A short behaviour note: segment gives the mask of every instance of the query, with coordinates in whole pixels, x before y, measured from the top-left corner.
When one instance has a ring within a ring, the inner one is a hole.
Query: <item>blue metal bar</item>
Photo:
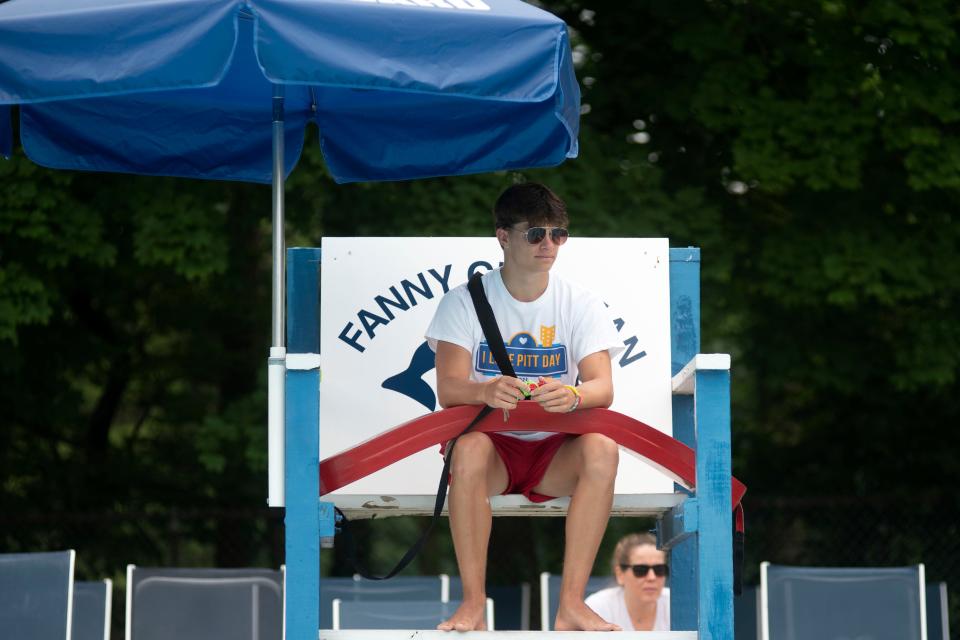
[[[730,372],[726,370],[697,371],[695,386],[695,416],[697,428],[698,450],[696,461],[696,484],[699,527],[698,542],[699,606],[699,640],[727,640],[733,637],[733,576],[732,553],[731,464],[730,413]]]
[[[288,367],[286,374],[285,429],[286,561],[286,639],[291,640],[317,640],[319,627],[318,603],[320,554],[319,519],[319,369],[292,369]],[[289,342],[288,355],[319,353],[319,277],[320,249],[293,248],[287,251],[287,289],[288,293],[287,336]]]
[[[281,507],[285,505],[283,486],[285,472],[283,446],[285,387],[285,311],[284,307],[285,291],[284,256],[285,246],[284,215],[284,90],[283,85],[275,84],[273,88],[272,163],[272,277],[271,324],[272,341],[268,363],[268,496],[267,501],[270,506]]]
[[[319,275],[321,250],[317,248],[292,248],[287,251],[288,262],[287,283],[288,293],[288,314],[287,325],[288,353],[319,353]]]
[[[671,358],[671,375],[678,373],[700,350],[700,248],[671,248],[670,254]],[[690,535],[672,547],[670,556],[671,570],[670,584],[671,592],[671,630],[696,630],[698,621],[698,536]],[[673,437],[697,450],[693,396],[673,396]],[[675,491],[685,491],[680,485],[675,485]]]
[[[272,347],[284,347],[284,268],[285,232],[284,185],[285,181],[284,170],[284,85],[274,84],[273,92],[272,152],[273,156],[272,171],[272,228],[273,263],[272,282],[273,286],[272,297]]]
[[[678,373],[700,350],[700,268],[701,260],[699,248],[690,247],[682,249],[670,248],[670,293],[671,315],[671,375]]]
[[[663,516],[658,524],[659,541],[662,549],[667,550],[671,549],[698,532],[698,509],[696,497],[690,497],[680,504],[674,507]]]

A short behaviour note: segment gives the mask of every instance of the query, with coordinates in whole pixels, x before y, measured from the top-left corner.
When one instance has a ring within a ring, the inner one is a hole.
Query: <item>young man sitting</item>
[[[441,406],[486,405],[508,411],[516,408],[530,382],[541,383],[530,396],[548,413],[562,413],[594,407],[608,407],[613,399],[611,358],[623,348],[603,302],[597,296],[549,273],[567,236],[568,215],[563,201],[542,184],[528,183],[509,187],[494,205],[496,236],[503,250],[503,266],[485,274],[481,280],[503,338],[512,351],[539,356],[514,359],[518,379],[478,370],[478,364],[493,361],[465,284],[446,293],[425,336],[435,351],[438,395]],[[464,631],[484,629],[485,579],[488,543],[492,524],[489,496],[520,493],[535,502],[571,495],[565,528],[564,565],[555,630],[620,630],[600,617],[584,604],[584,590],[609,517],[618,462],[617,444],[601,434],[586,434],[576,437],[549,432],[550,418],[544,414],[543,432],[468,433],[457,441],[452,461],[449,500],[450,525],[463,587],[463,603],[438,629]]]

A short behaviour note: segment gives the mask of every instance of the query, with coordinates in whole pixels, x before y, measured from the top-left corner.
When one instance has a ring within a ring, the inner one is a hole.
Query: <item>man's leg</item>
[[[508,480],[506,467],[486,434],[475,432],[461,437],[455,446],[451,468],[452,479],[449,494],[449,521],[463,588],[463,602],[453,615],[437,627],[442,630],[468,631],[485,629],[485,576],[488,546],[492,522],[489,496],[498,495],[506,489]]]
[[[571,496],[565,527],[565,542],[563,572],[559,598],[559,606],[554,628],[558,630],[620,630],[618,626],[603,620],[584,603],[584,591],[609,518],[617,469],[619,452],[615,441],[600,434],[586,434],[565,443],[557,452],[540,483],[534,488],[534,492],[556,496]]]

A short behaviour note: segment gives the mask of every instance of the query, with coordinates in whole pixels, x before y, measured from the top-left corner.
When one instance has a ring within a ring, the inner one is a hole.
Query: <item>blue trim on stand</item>
[[[287,349],[288,353],[319,353],[319,275],[321,251],[319,248],[292,248],[287,250]]]
[[[318,534],[322,543],[326,540],[329,547],[332,547],[336,529],[335,503],[321,500],[318,504],[319,511]]]
[[[698,532],[698,513],[697,498],[690,497],[668,511],[661,519],[658,524],[658,542],[664,550],[670,549]]]
[[[285,400],[285,492],[286,502],[285,525],[286,559],[286,640],[317,640],[319,627],[319,611],[318,607],[320,551],[319,524],[319,369],[306,370],[287,370]],[[287,250],[287,317],[288,353],[317,353],[319,349],[319,249],[296,248]]]
[[[699,640],[727,640],[733,637],[733,576],[732,551],[731,464],[730,409],[730,372],[725,370],[709,370],[696,372],[695,398],[698,450],[696,461],[696,480],[700,534],[698,538],[699,597],[700,609]]]
[[[671,318],[671,375],[676,375],[700,350],[701,311],[700,306],[700,248],[689,247],[682,249],[670,249],[670,296]]]
[[[671,374],[675,376],[700,350],[700,248],[670,248],[671,358]],[[696,630],[698,622],[698,535],[691,535],[674,546],[670,552],[671,575],[671,630]],[[695,422],[693,396],[673,396],[673,437],[696,450]],[[680,492],[687,492],[676,484],[674,490]]]

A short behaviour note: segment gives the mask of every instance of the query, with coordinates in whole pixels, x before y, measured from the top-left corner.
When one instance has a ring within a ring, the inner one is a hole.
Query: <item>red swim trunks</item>
[[[513,494],[522,494],[532,502],[543,502],[556,498],[534,492],[533,488],[540,483],[550,463],[560,447],[569,439],[576,437],[565,434],[554,434],[544,439],[532,441],[523,440],[497,433],[487,433],[506,468],[508,476],[507,486],[502,495]],[[441,445],[441,453],[446,449],[446,445]]]

